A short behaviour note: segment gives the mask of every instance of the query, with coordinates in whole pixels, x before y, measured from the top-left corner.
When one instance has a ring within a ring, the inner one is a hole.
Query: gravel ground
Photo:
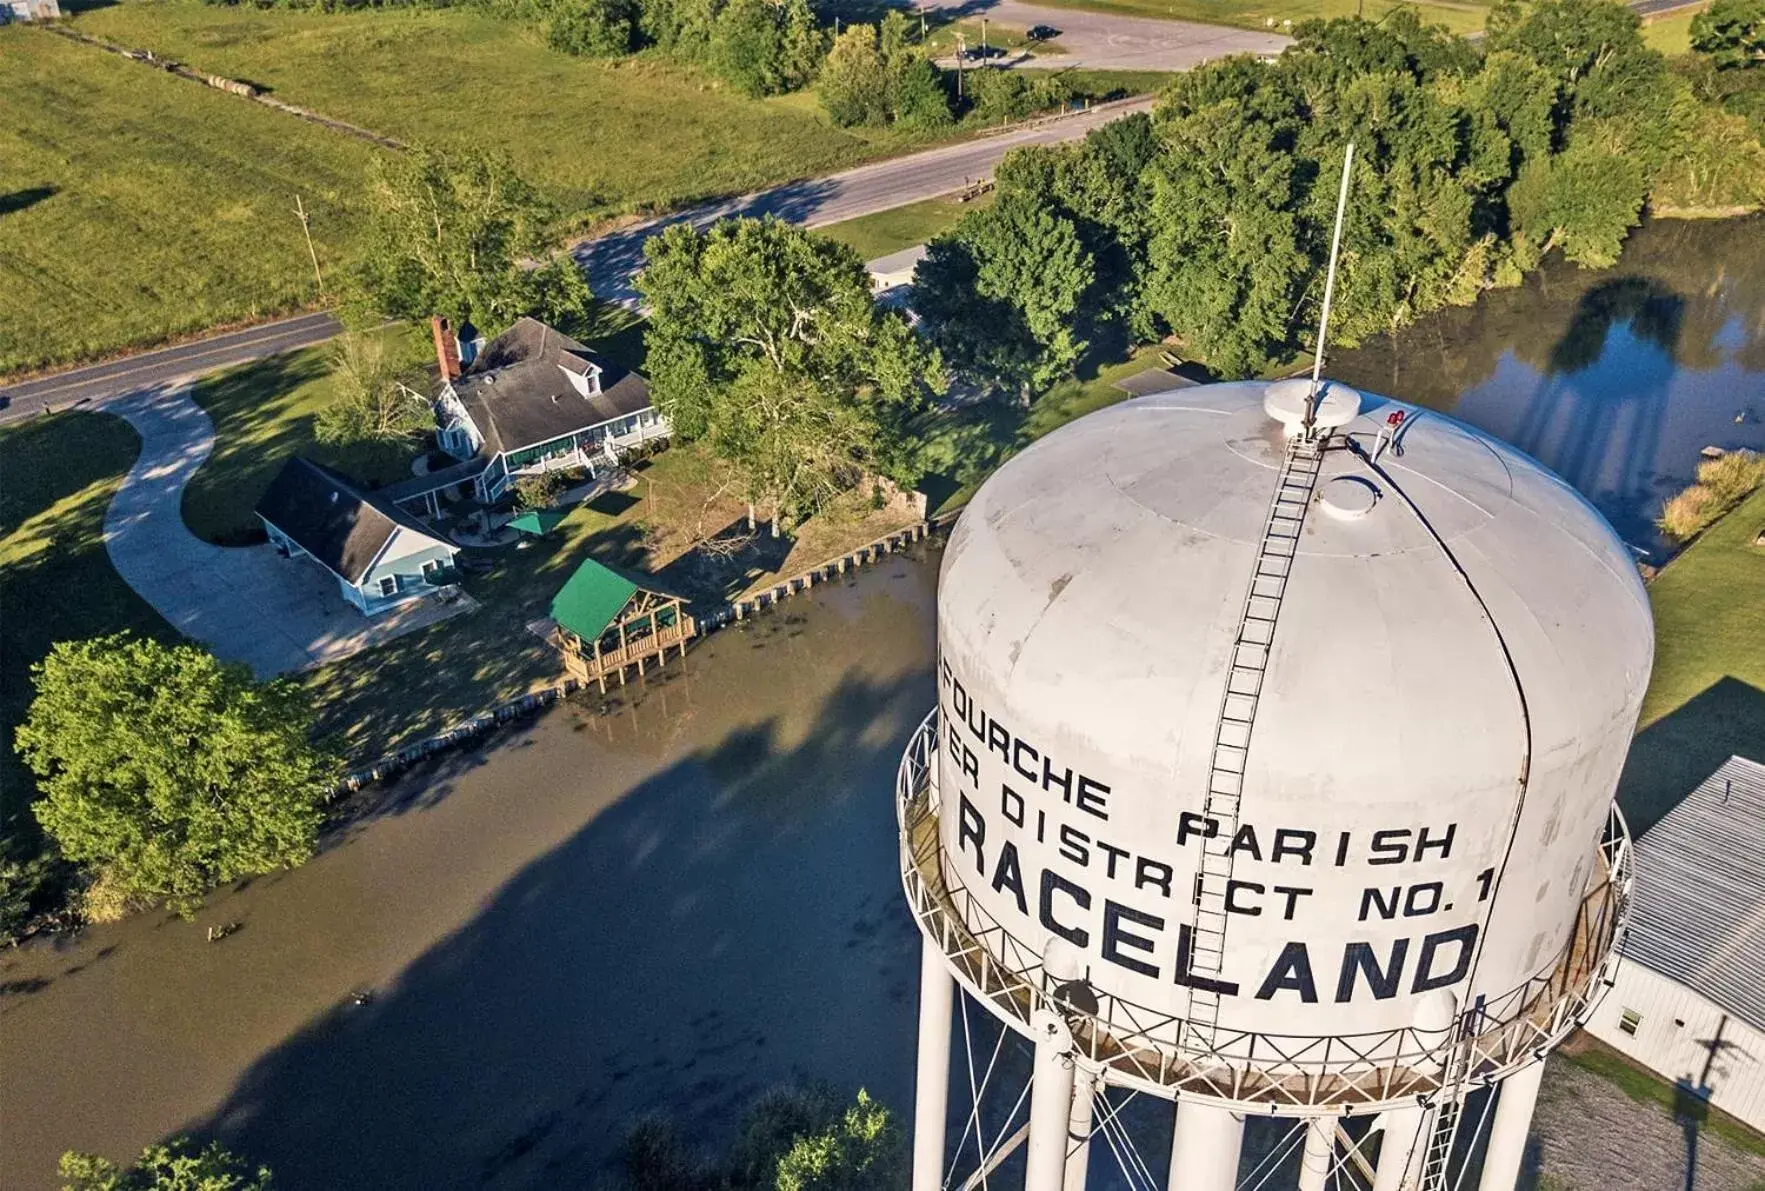
[[[1533,1125],[1527,1167],[1536,1172],[1535,1191],[1682,1191],[1687,1188],[1687,1148],[1685,1134],[1670,1112],[1657,1105],[1633,1100],[1610,1081],[1555,1057],[1549,1063]],[[1704,1132],[1697,1137],[1695,1178],[1690,1191],[1765,1191],[1765,1157],[1747,1153],[1720,1138]]]

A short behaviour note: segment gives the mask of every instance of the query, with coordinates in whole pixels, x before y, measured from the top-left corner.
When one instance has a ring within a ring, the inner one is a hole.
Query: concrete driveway
[[[180,511],[184,488],[214,448],[213,424],[184,386],[146,390],[108,399],[91,407],[123,418],[142,436],[142,450],[106,513],[104,528],[107,551],[119,575],[172,625],[225,660],[245,662],[260,679],[331,661],[474,606],[467,597],[446,605],[424,599],[370,620],[342,600],[336,578],[308,559],[283,559],[268,545],[225,549],[200,540],[187,530]]]

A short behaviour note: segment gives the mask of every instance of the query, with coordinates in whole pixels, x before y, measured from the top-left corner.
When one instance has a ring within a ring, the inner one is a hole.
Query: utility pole
[[[956,57],[958,82],[958,98],[960,104],[964,94],[963,81],[963,65],[965,50],[965,36],[958,31],[956,37],[958,52]]]
[[[321,297],[324,293],[322,276],[310,232],[309,214],[304,210],[303,198],[297,194],[296,199],[296,213],[301,223],[312,264],[314,269],[318,292]]]
[[[925,11],[922,7],[919,11],[921,39],[921,45],[925,44],[927,37],[927,27]]]
[[[981,43],[983,54],[983,60],[986,56],[987,44],[987,18],[982,15],[981,22]]]

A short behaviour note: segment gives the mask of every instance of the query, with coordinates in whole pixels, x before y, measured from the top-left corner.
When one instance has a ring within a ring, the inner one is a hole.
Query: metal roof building
[[[1630,928],[1614,986],[1587,1027],[1590,1033],[1753,1126],[1765,1129],[1765,766],[1735,755],[1641,837],[1635,848],[1636,885]]]

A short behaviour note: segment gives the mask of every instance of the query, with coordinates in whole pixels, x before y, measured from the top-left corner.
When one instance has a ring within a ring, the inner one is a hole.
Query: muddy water
[[[71,1147],[120,1157],[180,1129],[212,1134],[274,1168],[284,1188],[592,1186],[632,1117],[653,1106],[712,1139],[760,1089],[800,1075],[867,1087],[893,1105],[909,1106],[918,949],[894,868],[892,782],[901,746],[930,705],[934,567],[894,558],[854,580],[710,639],[611,714],[567,705],[481,755],[461,756],[402,783],[306,867],[216,897],[194,923],[155,916],[87,931],[75,944],[10,953],[0,967],[0,1185],[23,1188],[52,1186],[57,1155]],[[205,926],[237,920],[243,927],[220,943],[205,942]]]
[[[1616,268],[1589,272],[1555,260],[1519,288],[1487,294],[1473,307],[1440,312],[1395,335],[1330,354],[1329,372],[1350,383],[1440,409],[1513,443],[1554,469],[1599,507],[1626,540],[1659,560],[1667,551],[1652,525],[1664,500],[1690,483],[1702,447],[1765,449],[1765,217],[1707,222],[1661,221],[1634,232]]]

